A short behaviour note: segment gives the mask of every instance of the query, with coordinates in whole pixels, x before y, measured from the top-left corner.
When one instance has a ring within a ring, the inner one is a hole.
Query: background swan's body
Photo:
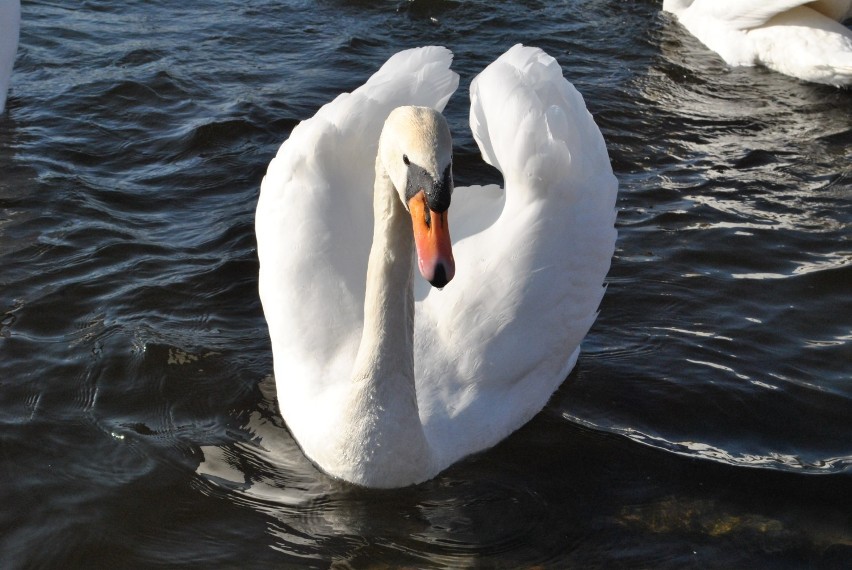
[[[739,66],[763,65],[771,69],[803,80],[840,86],[852,84],[852,32],[840,22],[852,16],[852,0],[777,0],[772,2],[763,0],[664,0],[663,9],[676,15],[683,26],[709,48],[716,52],[730,65]]]
[[[349,442],[342,455],[336,442],[352,433],[351,375],[363,330],[366,269],[373,233],[372,198],[379,131],[391,110],[402,105],[420,105],[442,110],[459,81],[449,67],[453,55],[445,48],[431,47],[397,53],[365,85],[323,107],[315,117],[298,125],[272,162],[262,185],[256,220],[260,263],[260,291],[272,343],[279,407],[289,427],[308,457],[330,474],[370,487],[400,486],[428,479],[460,458],[496,444],[539,411],[576,362],[580,342],[595,319],[614,246],[616,183],[601,134],[577,91],[563,77],[558,63],[538,49],[515,46],[481,73],[471,85],[471,127],[485,159],[504,173],[506,192],[495,186],[455,188],[450,213],[457,276],[442,290],[431,289],[423,279],[416,277],[413,355],[416,392],[399,394],[401,401],[416,398],[417,436],[406,435],[391,422],[373,431],[398,440],[401,455],[373,470],[363,465],[363,456],[381,454],[383,448],[364,441]],[[403,445],[421,437],[426,444]]]
[[[0,114],[4,111],[8,92],[9,84],[18,43],[20,22],[20,0],[0,0]]]

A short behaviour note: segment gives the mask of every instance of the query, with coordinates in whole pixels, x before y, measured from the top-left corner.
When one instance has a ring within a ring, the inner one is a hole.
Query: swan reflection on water
[[[269,376],[260,383],[263,399],[241,430],[245,439],[221,446],[202,446],[203,459],[197,468],[196,490],[263,515],[269,548],[316,562],[321,558],[357,568],[380,560],[392,566],[417,564],[459,568],[478,567],[496,560],[522,567],[541,562],[543,553],[556,565],[592,559],[611,548],[630,549],[612,527],[675,545],[686,535],[698,540],[722,539],[773,545],[792,541],[822,549],[851,544],[841,516],[811,515],[806,506],[795,501],[772,510],[751,506],[737,491],[752,494],[751,474],[760,481],[759,469],[724,469],[725,464],[754,467],[779,458],[733,457],[723,450],[686,442],[677,447],[636,433],[622,434],[636,444],[593,427],[576,429],[585,422],[577,418],[565,418],[571,433],[554,434],[564,442],[560,454],[565,459],[553,463],[542,454],[549,441],[534,441],[554,432],[552,420],[534,420],[532,428],[504,445],[462,462],[425,484],[394,490],[373,490],[356,487],[324,475],[308,461],[286,429],[276,409],[274,380]],[[684,473],[682,456],[703,457],[720,464],[721,480],[732,486],[733,494],[720,493],[705,462],[689,462],[695,473]],[[662,495],[645,496],[641,490],[650,472],[669,480]],[[537,463],[531,472],[522,450],[528,446]],[[738,473],[744,480],[734,484],[728,479]],[[675,453],[659,455],[662,448]]]

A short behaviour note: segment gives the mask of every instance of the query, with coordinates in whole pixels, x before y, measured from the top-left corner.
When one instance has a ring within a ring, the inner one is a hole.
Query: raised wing
[[[431,291],[416,306],[415,371],[418,396],[428,436],[441,441],[446,453],[461,456],[470,451],[463,446],[486,447],[505,437],[537,413],[574,365],[580,343],[596,317],[617,235],[614,228],[617,182],[612,173],[604,141],[580,94],[563,77],[560,65],[542,50],[516,45],[484,70],[471,84],[471,127],[486,161],[500,169],[505,179],[505,195],[496,187],[456,188],[451,209],[450,228],[460,238],[454,245],[457,277],[442,291]]]

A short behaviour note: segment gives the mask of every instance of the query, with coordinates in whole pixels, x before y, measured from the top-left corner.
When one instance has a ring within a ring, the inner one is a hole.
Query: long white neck
[[[419,416],[415,387],[413,352],[414,305],[412,285],[413,271],[413,236],[410,217],[379,159],[377,159],[374,199],[374,235],[368,263],[362,338],[353,368],[351,390],[343,424],[347,429],[342,445],[343,461],[351,467],[352,480],[371,486],[396,486],[413,483],[427,477],[432,457]]]
[[[364,312],[364,324],[361,343],[354,367],[353,379],[370,378],[377,384],[400,381],[403,385],[395,386],[394,391],[404,387],[414,393],[413,337],[414,307],[412,287],[413,254],[413,235],[410,219],[381,164],[377,161],[376,183],[374,195],[374,229],[372,246],[368,262]]]

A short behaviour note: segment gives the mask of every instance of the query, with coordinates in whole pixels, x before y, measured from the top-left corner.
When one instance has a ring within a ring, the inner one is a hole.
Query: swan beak
[[[447,218],[448,211],[437,212],[429,208],[424,192],[420,191],[411,198],[408,203],[413,225],[413,230],[419,270],[422,276],[434,287],[442,288],[454,277],[455,267]]]

